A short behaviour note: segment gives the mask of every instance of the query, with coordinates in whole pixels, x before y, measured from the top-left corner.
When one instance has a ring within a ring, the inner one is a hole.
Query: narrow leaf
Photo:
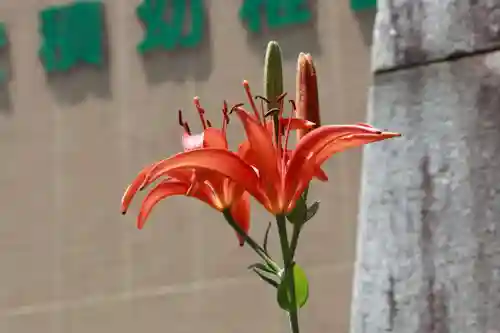
[[[263,272],[257,268],[253,268],[252,270],[264,281],[276,288],[278,288],[279,284],[278,282],[271,277],[267,275]]]
[[[275,271],[270,267],[266,264],[262,263],[255,263],[249,266],[248,265],[248,269],[253,269],[251,270],[257,269],[264,272],[268,273],[272,275],[275,275]]]
[[[318,212],[320,203],[319,201],[315,201],[311,206],[307,208],[306,216],[304,220],[304,222],[306,222],[313,218],[316,214]]]
[[[265,252],[268,253],[268,248],[267,248],[269,232],[270,232],[271,226],[272,225],[271,222],[269,222],[265,232],[263,243],[263,247]]]

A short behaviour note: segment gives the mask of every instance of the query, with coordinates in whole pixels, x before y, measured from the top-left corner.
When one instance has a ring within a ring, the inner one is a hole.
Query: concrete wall
[[[37,33],[39,10],[65,0],[1,0],[0,19],[7,24],[10,46],[0,65],[10,65],[10,80],[0,93],[0,333],[56,333],[171,332],[283,332],[287,330],[286,318],[277,308],[273,291],[244,269],[254,258],[250,251],[238,247],[233,233],[216,212],[192,199],[176,198],[166,201],[154,212],[144,231],[136,230],[134,213],[124,217],[119,214],[119,200],[126,185],[142,166],[180,150],[177,109],[183,108],[194,130],[197,124],[191,97],[198,94],[215,123],[223,98],[235,103],[243,100],[242,79],[248,79],[258,93],[261,88],[263,52],[268,39],[278,39],[284,51],[287,88],[293,95],[296,57],[299,51],[311,51],[317,62],[321,92],[322,117],[325,122],[355,122],[364,120],[369,72],[369,48],[373,13],[358,17],[351,14],[347,0],[318,0],[313,5],[314,23],[249,38],[237,15],[241,1],[219,0],[206,1],[210,29],[202,48],[167,55],[156,54],[144,60],[135,50],[143,32],[134,14],[139,0],[105,0],[109,58],[109,65],[104,69],[80,68],[63,75],[46,75],[37,55],[40,39]],[[332,181],[314,187],[313,195],[324,199],[320,213],[304,232],[298,258],[308,272],[312,284],[310,302],[301,315],[304,332],[347,332],[354,248],[360,154],[359,150],[336,156],[326,167]],[[261,236],[270,217],[256,210],[252,234]],[[230,130],[232,137],[238,136],[240,129],[235,120]]]

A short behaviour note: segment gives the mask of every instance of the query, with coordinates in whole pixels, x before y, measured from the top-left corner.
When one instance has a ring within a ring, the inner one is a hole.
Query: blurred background
[[[120,215],[119,204],[123,190],[143,166],[181,150],[177,111],[181,108],[193,131],[200,130],[192,99],[199,95],[212,123],[219,124],[223,99],[231,104],[245,101],[241,81],[247,78],[256,94],[262,92],[263,59],[267,41],[277,39],[283,50],[286,91],[294,98],[296,61],[299,51],[312,53],[319,75],[321,115],[323,123],[351,123],[365,120],[367,92],[371,82],[370,49],[376,1],[350,0],[269,1],[243,0],[166,1],[108,0],[99,3],[62,0],[1,0],[0,5],[0,222],[0,333],[39,333],[220,332],[286,332],[288,322],[275,303],[275,292],[245,269],[254,259],[254,253],[238,246],[235,236],[219,214],[196,200],[173,197],[156,208],[144,230],[138,231],[135,226],[136,204],[127,216]],[[360,149],[335,156],[325,167],[331,181],[313,186],[312,197],[323,201],[317,217],[304,229],[297,257],[310,276],[310,302],[300,314],[304,332],[348,332],[354,258],[360,167]],[[255,207],[251,233],[260,240],[271,217]],[[237,140],[242,134],[237,121],[230,123],[230,137]]]

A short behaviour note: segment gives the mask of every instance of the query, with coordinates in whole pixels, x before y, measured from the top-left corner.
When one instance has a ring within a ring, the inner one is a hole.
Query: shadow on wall
[[[318,0],[309,0],[305,3],[308,7],[296,8],[297,11],[304,10],[309,10],[311,17],[307,22],[295,24],[291,23],[288,25],[272,29],[266,24],[262,24],[262,31],[254,31],[250,26],[253,24],[248,22],[241,22],[247,31],[247,40],[253,51],[260,55],[264,54],[266,48],[269,40],[274,40],[278,41],[283,51],[283,56],[285,60],[289,60],[296,59],[300,52],[307,52],[316,55],[320,55],[321,51],[317,26]],[[263,20],[259,24],[266,21],[265,16],[266,12],[261,12]],[[291,8],[286,10],[292,11]]]
[[[13,75],[12,74],[12,60],[10,54],[10,43],[7,43],[4,47],[0,48],[0,115],[11,115],[12,111],[12,105],[9,84]]]
[[[89,97],[107,99],[111,97],[110,84],[109,67],[107,63],[99,68],[90,65],[82,64],[75,67],[67,72],[59,73],[52,73],[47,75],[47,81],[49,86],[58,100],[63,104],[72,105],[79,104]]]
[[[138,52],[142,54],[142,63],[148,82],[153,85],[168,81],[181,82],[189,80],[204,81],[208,80],[213,68],[213,63],[211,46],[210,19],[208,12],[208,6],[204,0],[191,0],[190,7],[185,3],[183,8],[168,8],[173,16],[174,11],[186,12],[187,15],[182,15],[182,30],[175,25],[175,17],[171,19],[171,26],[156,27],[150,26],[149,29],[165,29],[165,33],[157,37],[151,37],[150,41],[146,41],[147,33],[146,23],[153,24],[152,20],[147,23],[141,15],[141,8],[138,9],[138,16],[143,22],[144,35],[143,40],[138,46]]]
[[[377,9],[370,9],[353,13],[363,37],[364,43],[367,46],[371,46],[373,41],[373,32]]]

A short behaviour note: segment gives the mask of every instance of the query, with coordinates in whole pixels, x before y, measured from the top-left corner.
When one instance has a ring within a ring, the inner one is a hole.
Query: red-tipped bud
[[[315,123],[315,127],[320,126],[319,97],[318,94],[318,87],[316,70],[311,55],[309,54],[300,53],[298,58],[296,82],[296,117]],[[309,130],[297,130],[297,137],[299,141]]]

